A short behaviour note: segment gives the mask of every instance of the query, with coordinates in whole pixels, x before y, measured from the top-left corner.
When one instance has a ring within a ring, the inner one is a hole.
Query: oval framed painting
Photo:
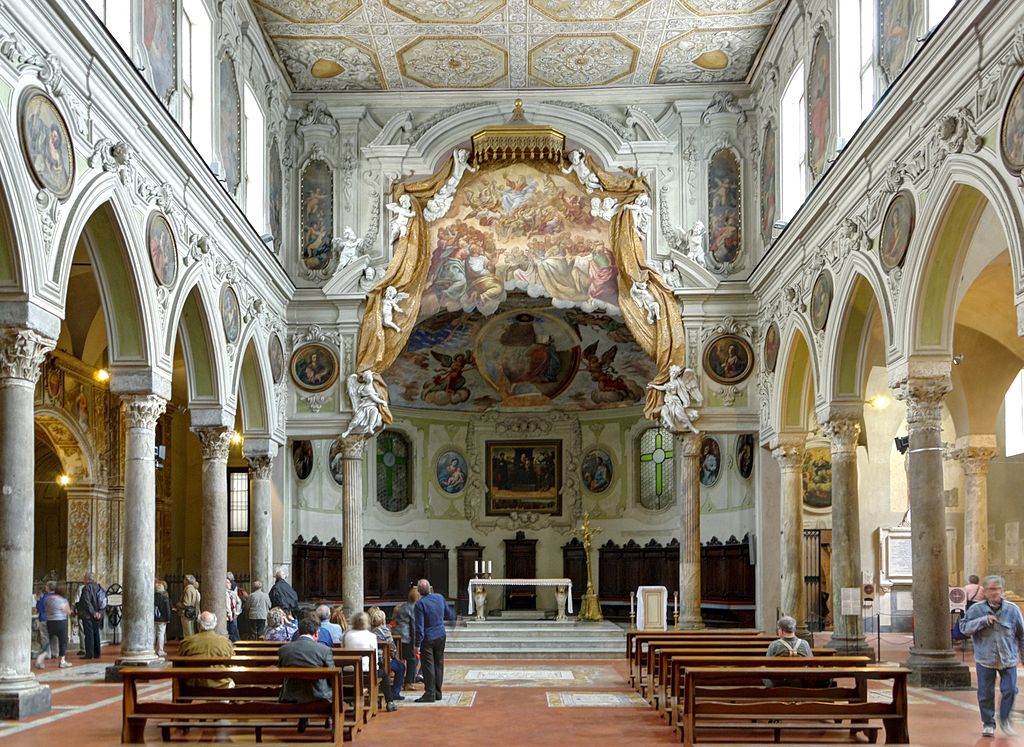
[[[283,348],[280,338],[277,334],[272,334],[268,346],[268,355],[273,384],[279,384],[283,376],[285,366]]]
[[[464,457],[461,453],[452,449],[440,453],[435,462],[435,473],[438,485],[443,492],[454,495],[462,492],[465,487],[468,474],[468,466]]]
[[[240,309],[237,296],[230,285],[225,285],[222,289],[220,296],[220,307],[224,332],[228,343],[233,344],[238,341],[241,329],[241,322]]]
[[[339,486],[344,486],[344,457],[342,449],[343,445],[342,437],[338,437],[333,442],[330,448],[328,456],[328,465],[331,476],[335,483]]]
[[[736,460],[737,470],[741,478],[745,480],[750,478],[753,470],[754,453],[755,445],[754,434],[750,433],[738,435],[736,449]]]
[[[742,382],[749,376],[753,368],[754,357],[752,348],[746,340],[736,335],[726,334],[717,337],[710,341],[705,347],[703,359],[703,367],[708,376],[718,383],[730,385]]]
[[[812,290],[810,309],[810,318],[812,326],[815,331],[822,331],[826,325],[833,295],[833,282],[829,271],[822,271],[815,280]]]
[[[700,484],[708,488],[713,486],[719,481],[721,470],[721,452],[720,445],[717,439],[712,437],[704,437],[701,444],[700,463]]]
[[[1013,173],[1020,174],[1024,169],[1024,75],[1022,75],[1015,84],[1002,119],[1000,131],[1000,153],[1005,164]]]
[[[314,457],[312,442],[308,440],[299,440],[292,443],[292,459],[297,479],[302,481],[308,478],[312,472]]]
[[[905,190],[901,190],[891,200],[884,215],[879,240],[879,253],[881,264],[887,273],[903,264],[915,225],[916,213],[915,203],[911,194]]]
[[[775,322],[772,322],[766,331],[764,343],[764,361],[766,370],[771,373],[774,373],[776,369],[780,347],[780,334],[778,326]]]
[[[581,467],[581,475],[584,487],[591,493],[599,494],[607,490],[611,483],[613,474],[613,466],[611,458],[607,451],[600,449],[593,449],[584,456]]]
[[[19,120],[23,151],[30,173],[38,186],[51,192],[60,200],[67,198],[72,190],[75,171],[73,145],[69,129],[57,106],[50,97],[38,88],[30,88],[22,95]]]
[[[339,365],[337,357],[333,350],[319,343],[311,343],[302,346],[293,353],[290,366],[292,378],[299,387],[310,392],[317,392],[325,390],[334,384],[338,377],[339,371]]]
[[[176,246],[173,233],[165,216],[159,212],[155,212],[150,215],[147,225],[147,240],[151,262],[155,277],[160,285],[166,287],[173,285],[177,271],[177,261]]]

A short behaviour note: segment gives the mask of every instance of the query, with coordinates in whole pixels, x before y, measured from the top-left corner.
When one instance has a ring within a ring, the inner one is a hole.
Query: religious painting
[[[270,338],[268,346],[268,356],[271,375],[274,384],[279,384],[283,376],[285,367],[283,347],[279,335],[273,334]]]
[[[879,29],[878,40],[880,63],[890,83],[901,73],[909,58],[911,46],[915,37],[913,26],[914,0],[878,0],[877,8]]]
[[[740,434],[737,439],[736,450],[736,462],[737,470],[741,478],[745,480],[750,478],[753,470],[753,466],[755,449],[755,438],[753,433]]]
[[[438,485],[443,491],[449,494],[458,494],[464,489],[468,474],[468,465],[462,454],[454,450],[446,450],[437,457],[435,465],[435,473]]]
[[[143,21],[143,44],[148,61],[147,69],[153,89],[159,99],[166,104],[175,88],[176,78],[176,56],[175,52],[176,30],[175,24],[176,4],[173,0],[144,0],[142,9]]]
[[[23,152],[34,180],[39,187],[49,190],[59,199],[67,198],[72,190],[75,169],[72,139],[65,120],[52,100],[39,89],[29,89],[22,98],[20,121]]]
[[[344,466],[343,443],[340,436],[333,441],[328,454],[328,468],[332,478],[338,486],[344,485]]]
[[[581,467],[581,475],[584,487],[590,492],[596,494],[603,493],[611,484],[613,469],[610,455],[604,449],[593,449],[584,456]]]
[[[1000,133],[1000,150],[1004,163],[1012,172],[1019,174],[1024,171],[1024,75],[1017,80],[1003,116]]]
[[[774,373],[776,369],[781,342],[780,339],[780,332],[777,324],[773,321],[766,331],[764,343],[764,361],[766,370],[770,373]]]
[[[268,172],[267,179],[268,183],[267,202],[269,231],[274,240],[275,251],[279,253],[283,240],[282,218],[283,202],[283,182],[282,165],[278,141],[275,139],[270,148],[268,159]]]
[[[307,440],[300,440],[292,442],[292,459],[297,479],[301,481],[307,479],[311,474],[314,460],[313,449],[311,441]]]
[[[814,282],[811,295],[810,318],[812,326],[815,331],[821,331],[825,328],[833,295],[833,283],[830,272],[822,271]]]
[[[823,171],[830,153],[833,131],[831,111],[832,107],[831,66],[831,44],[824,29],[819,29],[814,42],[807,77],[806,102],[808,117],[808,139],[807,144],[808,164],[815,179],[819,177]]]
[[[329,264],[331,255],[331,243],[334,235],[333,212],[334,195],[333,174],[330,165],[321,160],[311,160],[303,172],[301,190],[301,261],[308,270],[322,270]]]
[[[703,361],[704,369],[708,376],[718,383],[730,385],[740,383],[748,377],[753,368],[754,358],[752,348],[747,341],[737,335],[727,334],[712,339],[705,347]]]
[[[914,200],[910,193],[902,189],[891,200],[884,215],[879,240],[879,252],[882,266],[888,272],[902,265],[910,242],[915,223],[916,213]]]
[[[721,452],[720,445],[717,439],[705,436],[701,441],[700,464],[700,483],[706,487],[712,487],[718,482],[721,470]]]
[[[333,385],[339,375],[339,363],[334,351],[324,345],[317,343],[311,343],[302,346],[293,353],[291,363],[291,375],[296,384],[303,389],[310,392],[318,392],[326,389]]]
[[[150,216],[147,225],[147,240],[152,267],[157,280],[161,285],[166,287],[172,285],[176,277],[177,267],[177,256],[175,242],[172,231],[167,220],[164,215],[158,212],[154,212]]]
[[[776,181],[776,155],[777,142],[775,129],[773,123],[769,123],[764,134],[760,164],[760,178],[761,182],[760,197],[761,238],[765,246],[771,243],[773,230],[776,214],[777,190]]]
[[[217,108],[219,123],[219,153],[221,160],[221,175],[231,195],[237,191],[241,176],[241,99],[233,62],[230,56],[225,53],[221,58],[218,69],[218,95]]]
[[[60,401],[63,385],[63,373],[56,363],[54,359],[48,357],[45,379],[47,392],[49,395],[50,399],[62,406],[64,404]]]
[[[831,453],[829,447],[810,447],[805,449],[802,472],[803,494],[804,505],[809,508],[818,509],[829,509],[832,504]]]
[[[486,457],[486,515],[507,515],[515,513],[561,514],[562,442],[557,440],[544,441],[487,441],[485,445]]]
[[[226,284],[222,289],[220,296],[220,308],[225,336],[228,343],[232,344],[238,341],[241,330],[241,314],[237,296],[232,288]]]
[[[708,223],[709,250],[718,264],[732,263],[738,258],[741,248],[741,166],[736,156],[729,148],[722,148],[714,153],[708,164],[708,196],[709,202]]]
[[[609,222],[597,215],[591,200],[597,199],[584,191],[575,176],[566,176],[553,164],[509,163],[465,173],[446,216],[430,224],[431,259],[422,300],[421,317],[429,317],[441,311],[479,311],[486,316],[495,313],[511,291],[523,291],[531,297],[548,297],[556,307],[618,313],[618,272],[609,242]]]

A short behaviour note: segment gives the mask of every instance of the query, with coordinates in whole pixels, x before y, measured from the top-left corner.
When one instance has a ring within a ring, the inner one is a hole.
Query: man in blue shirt
[[[415,605],[415,639],[418,643],[421,655],[421,668],[425,686],[425,693],[416,702],[430,703],[440,701],[442,697],[443,674],[444,666],[443,661],[446,638],[445,621],[456,622],[455,614],[443,596],[432,592],[428,579],[421,579],[416,586],[422,598]]]

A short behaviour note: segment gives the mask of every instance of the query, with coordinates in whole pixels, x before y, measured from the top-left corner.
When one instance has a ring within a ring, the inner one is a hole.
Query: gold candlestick
[[[677,608],[674,612],[674,628],[676,631],[680,630],[679,624],[679,620],[680,616]]]
[[[597,596],[594,592],[592,580],[591,551],[591,541],[593,536],[601,531],[600,528],[592,529],[589,522],[589,513],[584,513],[582,525],[579,529],[574,531],[574,535],[579,536],[583,543],[586,560],[587,574],[587,588],[581,604],[579,619],[587,621],[603,621],[603,616]]]

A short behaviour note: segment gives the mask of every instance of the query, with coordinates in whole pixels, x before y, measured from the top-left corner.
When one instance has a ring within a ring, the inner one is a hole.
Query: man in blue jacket
[[[1010,720],[1016,692],[1016,669],[1024,649],[1024,617],[1017,605],[1003,598],[1004,582],[1001,576],[987,576],[983,582],[985,600],[972,605],[960,625],[962,632],[972,636],[978,681],[978,700],[983,726],[982,736],[993,737],[995,732],[995,680],[998,672],[1000,682],[1000,726],[1008,737],[1016,734]]]
[[[416,634],[415,638],[419,645],[421,656],[420,664],[425,686],[425,693],[416,702],[433,703],[441,700],[444,668],[443,660],[446,638],[445,621],[456,622],[455,614],[443,596],[432,592],[428,579],[421,579],[416,586],[422,598],[415,605]]]

